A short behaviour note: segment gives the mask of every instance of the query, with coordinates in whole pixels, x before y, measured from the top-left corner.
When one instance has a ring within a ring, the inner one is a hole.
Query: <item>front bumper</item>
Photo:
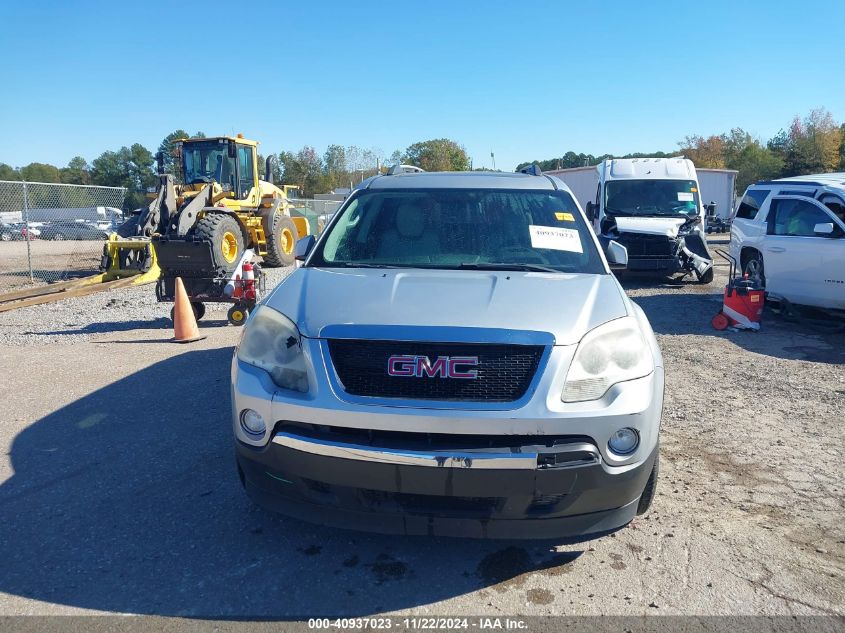
[[[303,339],[312,380],[307,394],[276,389],[265,372],[233,359],[232,393],[238,472],[249,495],[260,505],[301,519],[341,527],[389,533],[500,538],[572,538],[619,529],[633,518],[656,457],[663,398],[663,369],[659,350],[651,336],[656,369],[646,377],[616,384],[598,401],[564,404],[559,396],[576,346],[554,346],[527,399],[508,409],[457,407],[443,403],[365,404],[350,400],[327,375],[329,364],[319,340]],[[608,438],[621,427],[635,428],[640,438],[639,448],[623,457],[608,451]],[[268,423],[268,432],[261,438],[248,437],[239,426],[239,413],[246,408],[257,410]]]
[[[610,468],[599,459],[589,460],[584,443],[574,442],[574,465],[540,468],[514,464],[465,465],[465,451],[453,461],[442,459],[439,464],[390,463],[383,452],[384,461],[369,461],[353,444],[352,455],[342,456],[351,445],[340,444],[341,451],[314,452],[313,438],[279,431],[272,442],[260,450],[237,442],[236,450],[239,474],[249,496],[259,505],[304,520],[339,527],[387,533],[485,538],[567,538],[582,537],[618,529],[628,523],[636,513],[637,505],[658,453],[656,446],[644,461],[630,467]],[[405,452],[406,457],[416,460],[421,453]]]

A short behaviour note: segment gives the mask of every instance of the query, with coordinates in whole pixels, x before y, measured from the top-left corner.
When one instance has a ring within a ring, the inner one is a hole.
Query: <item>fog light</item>
[[[632,453],[637,447],[639,443],[639,436],[637,431],[631,428],[626,427],[618,430],[612,435],[608,442],[608,446],[611,451],[620,455],[626,455]]]
[[[242,427],[248,434],[252,435],[263,436],[266,430],[266,425],[261,415],[257,412],[251,409],[246,409],[241,412],[240,418]]]

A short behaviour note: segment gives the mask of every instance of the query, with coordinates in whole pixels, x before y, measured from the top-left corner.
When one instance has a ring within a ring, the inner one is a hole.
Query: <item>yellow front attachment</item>
[[[120,238],[117,234],[111,234],[104,247],[104,256],[102,281],[110,281],[123,278],[135,277],[132,284],[137,285],[157,281],[161,273],[158,263],[155,249],[151,241],[143,238],[129,239]]]

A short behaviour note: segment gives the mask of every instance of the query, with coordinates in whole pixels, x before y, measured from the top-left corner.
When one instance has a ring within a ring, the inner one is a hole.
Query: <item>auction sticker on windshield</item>
[[[533,225],[528,225],[532,247],[538,249],[546,249],[579,253],[583,253],[579,232],[573,229]]]

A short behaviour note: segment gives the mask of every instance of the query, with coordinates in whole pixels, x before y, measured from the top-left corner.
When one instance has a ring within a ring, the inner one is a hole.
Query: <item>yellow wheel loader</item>
[[[176,185],[171,175],[162,173],[155,196],[149,205],[122,225],[105,245],[102,266],[108,276],[114,278],[145,272],[158,265],[162,271],[162,278],[181,275],[198,278],[220,278],[230,275],[239,264],[245,250],[250,249],[262,256],[265,266],[276,267],[292,264],[295,241],[312,232],[306,217],[291,217],[292,205],[288,202],[286,192],[267,181],[259,179],[257,160],[257,142],[245,139],[240,135],[233,137],[182,139],[177,146],[185,184]],[[265,177],[271,180],[273,156],[266,160]]]

